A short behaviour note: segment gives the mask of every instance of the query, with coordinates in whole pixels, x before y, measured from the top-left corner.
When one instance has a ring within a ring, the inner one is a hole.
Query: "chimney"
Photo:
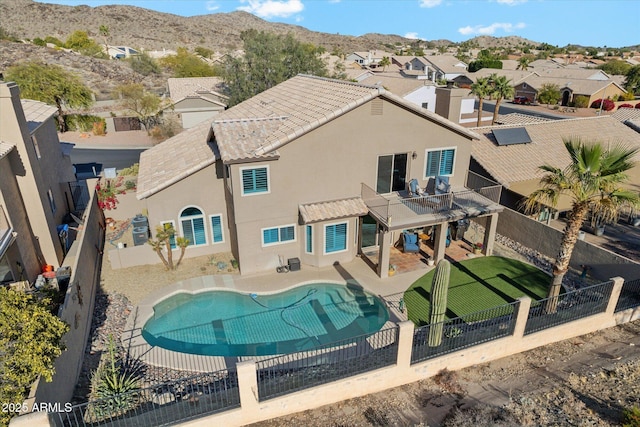
[[[446,87],[437,87],[435,92],[436,94],[436,98],[435,113],[457,124],[460,124],[461,112],[461,108],[462,100],[469,94],[469,89],[457,88],[452,81],[448,81]]]

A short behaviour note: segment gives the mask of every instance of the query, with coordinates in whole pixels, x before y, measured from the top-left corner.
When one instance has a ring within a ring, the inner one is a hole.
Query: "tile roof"
[[[619,108],[616,112],[611,115],[614,118],[622,122],[626,122],[628,120],[634,121],[640,119],[640,108]]]
[[[299,210],[303,223],[306,224],[327,220],[366,215],[368,213],[368,209],[363,199],[359,197],[346,199],[314,203],[299,205]]]
[[[404,100],[398,96],[387,92],[381,87],[364,85],[343,81],[303,75],[298,75],[239,104],[217,115],[212,123],[205,121],[142,153],[140,160],[137,197],[142,200],[220,159],[226,162],[243,162],[255,159],[273,158],[279,156],[278,149],[291,141],[379,96],[384,98],[470,139],[478,138],[472,131]],[[209,131],[214,135],[213,141],[209,143]]]
[[[217,77],[194,77],[190,78],[171,78],[167,79],[167,83],[172,101],[176,102],[187,97],[197,96],[199,92],[212,93],[216,93],[220,91],[219,85],[222,85],[222,80]]]
[[[464,72],[468,64],[460,60],[452,55],[432,55],[423,57],[431,64],[446,73],[451,73]],[[462,67],[456,65],[463,64],[465,65]]]
[[[21,102],[29,130],[32,131],[55,114],[57,113],[57,108],[42,102],[32,100],[22,99]]]
[[[574,94],[591,95],[612,84],[620,86],[617,83],[611,80],[605,81],[600,80],[578,79],[561,78],[540,76],[542,77],[532,76],[522,80],[530,86],[537,90],[541,89],[544,84],[556,84],[561,89],[567,87],[569,87]]]
[[[5,156],[15,148],[15,145],[13,144],[2,141],[0,141],[0,159],[4,158]]]
[[[519,127],[517,125],[475,128],[474,131],[480,134],[480,140],[472,142],[472,157],[497,181],[507,187],[516,182],[542,178],[543,173],[538,167],[544,164],[562,168],[569,164],[570,158],[562,142],[562,138],[579,137],[586,141],[596,140],[606,143],[621,143],[631,147],[640,147],[640,139],[635,131],[609,116],[569,119],[527,124],[521,127],[525,127],[533,143],[504,146],[497,146],[491,131],[495,128],[499,129]],[[640,153],[636,156],[640,161]]]
[[[509,80],[511,80],[512,85],[516,85],[528,77],[537,75],[533,71],[519,70],[503,70],[483,68],[473,73],[466,73],[466,76],[475,81],[479,78],[484,78],[488,77],[493,74],[506,77]]]
[[[263,156],[325,123],[361,105],[378,96],[384,89],[373,86],[367,86],[349,82],[302,75],[298,75],[231,108],[217,115],[213,123],[214,133],[223,161],[228,162]],[[239,142],[234,137],[239,135],[243,136]],[[232,134],[226,134],[227,130]]]
[[[141,153],[140,158],[136,198],[143,199],[183,179],[205,167],[214,163],[217,157],[216,151],[213,143],[208,142],[211,131],[210,122],[204,121],[153,147],[148,149]]]
[[[413,78],[405,78],[399,73],[380,73],[368,77],[360,81],[362,84],[378,85],[383,87],[396,95],[403,97],[411,93],[424,86],[428,85],[433,86],[434,84],[429,80],[420,80]]]
[[[526,124],[544,122],[552,120],[547,118],[525,114],[519,113],[510,113],[503,115],[499,115],[496,121],[497,124],[503,125]]]

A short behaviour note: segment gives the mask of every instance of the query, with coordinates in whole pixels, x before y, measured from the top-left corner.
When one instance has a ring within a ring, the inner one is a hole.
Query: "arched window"
[[[186,207],[180,214],[180,222],[183,236],[189,240],[189,245],[204,245],[208,242],[206,240],[205,221],[204,216],[201,210],[195,207]]]

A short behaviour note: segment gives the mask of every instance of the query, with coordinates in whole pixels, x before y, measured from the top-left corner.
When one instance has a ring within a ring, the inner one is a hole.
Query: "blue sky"
[[[42,2],[69,5],[83,5],[96,6],[108,4],[127,4],[184,16],[191,16],[244,10],[268,21],[299,25],[314,31],[358,36],[367,33],[397,34],[403,36],[428,40],[447,39],[457,43],[481,35],[501,36],[516,35],[538,42],[544,42],[562,47],[568,44],[591,46],[621,47],[640,44],[640,0],[105,0],[49,0]]]

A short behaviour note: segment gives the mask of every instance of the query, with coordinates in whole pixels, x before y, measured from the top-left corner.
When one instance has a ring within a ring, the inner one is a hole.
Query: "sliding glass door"
[[[378,162],[376,191],[383,194],[406,189],[407,155],[406,153],[398,153],[398,154],[378,156]]]

